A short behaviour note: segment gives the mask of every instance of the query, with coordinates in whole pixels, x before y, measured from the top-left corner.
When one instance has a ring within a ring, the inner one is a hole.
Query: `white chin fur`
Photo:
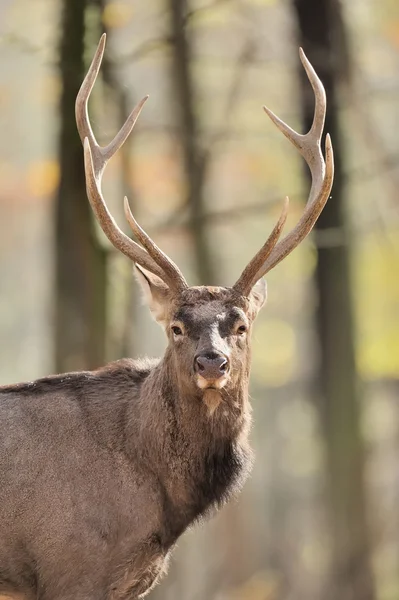
[[[197,386],[202,390],[204,390],[208,388],[214,388],[218,390],[222,389],[226,384],[227,382],[227,377],[224,376],[214,381],[210,381],[204,378],[200,375],[197,375]]]

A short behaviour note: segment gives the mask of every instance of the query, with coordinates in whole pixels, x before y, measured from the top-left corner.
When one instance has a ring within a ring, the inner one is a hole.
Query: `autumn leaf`
[[[133,14],[133,10],[132,6],[126,3],[118,1],[116,1],[108,4],[104,7],[103,18],[104,25],[108,28],[118,28],[126,26],[130,20]]]
[[[29,165],[27,175],[27,184],[29,193],[36,197],[48,196],[54,193],[59,183],[60,173],[59,163],[55,160],[42,160],[40,161],[35,161]]]

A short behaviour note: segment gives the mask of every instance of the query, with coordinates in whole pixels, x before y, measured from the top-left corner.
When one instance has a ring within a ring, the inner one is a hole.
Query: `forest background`
[[[106,169],[104,190],[109,207],[123,228],[122,197],[127,193],[138,220],[178,264],[191,283],[230,285],[270,232],[286,194],[291,198],[289,229],[297,222],[308,194],[309,178],[301,158],[261,111],[264,103],[300,132],[308,128],[313,111],[313,96],[298,59],[298,46],[302,46],[326,87],[328,106],[326,129],[331,135],[336,157],[336,175],[332,195],[313,235],[268,276],[269,300],[255,328],[252,372],[254,471],[241,496],[207,524],[189,531],[177,546],[168,575],[149,597],[155,600],[393,600],[399,599],[399,218],[399,2],[387,0],[0,0],[0,384],[33,379],[54,372],[92,368],[122,356],[159,355],[165,346],[165,337],[143,308],[128,260],[114,252],[93,220],[85,193],[82,150],[73,115],[76,94],[102,31],[108,34],[105,62],[89,108],[99,141],[109,141],[137,100],[147,93],[151,95],[129,141]]]

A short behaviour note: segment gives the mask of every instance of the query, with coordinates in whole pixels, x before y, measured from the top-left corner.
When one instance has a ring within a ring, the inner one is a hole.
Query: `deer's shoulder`
[[[15,384],[0,386],[0,399],[4,401],[6,397],[41,396],[45,394],[68,392],[76,393],[83,392],[92,392],[93,388],[98,390],[109,385],[136,385],[145,380],[154,367],[159,363],[159,359],[131,359],[127,358],[111,362],[93,371],[82,371],[51,375],[31,381]]]

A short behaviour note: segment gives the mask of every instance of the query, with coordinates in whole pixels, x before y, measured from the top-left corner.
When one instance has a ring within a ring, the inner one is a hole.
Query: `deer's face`
[[[200,392],[233,388],[244,378],[248,378],[250,363],[250,339],[252,324],[266,297],[266,287],[263,279],[254,287],[249,297],[244,297],[228,288],[210,287],[192,287],[184,290],[177,296],[172,295],[167,286],[157,277],[140,270],[139,277],[154,317],[165,329],[169,342],[169,351],[173,358],[175,369],[179,380],[184,389]]]

